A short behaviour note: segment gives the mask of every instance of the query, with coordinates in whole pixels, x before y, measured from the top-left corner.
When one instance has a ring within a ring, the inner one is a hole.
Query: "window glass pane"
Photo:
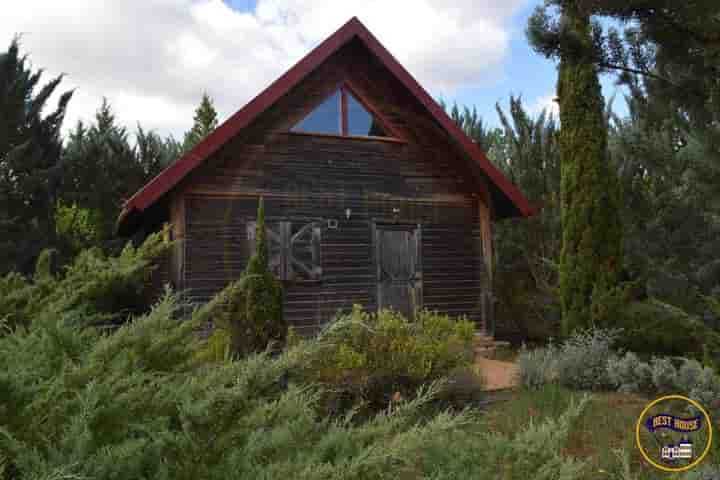
[[[310,113],[300,122],[292,128],[292,131],[298,131],[314,133],[341,134],[340,111],[340,92],[336,91]]]
[[[384,129],[382,128],[371,113],[367,111],[363,105],[348,91],[347,93],[348,111],[348,135],[376,136],[388,136]]]

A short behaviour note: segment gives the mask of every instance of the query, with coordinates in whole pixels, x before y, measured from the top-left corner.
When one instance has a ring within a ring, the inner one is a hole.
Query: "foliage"
[[[360,422],[352,414],[333,418],[320,416],[321,392],[315,386],[295,382],[297,372],[328,347],[318,340],[304,341],[276,356],[263,353],[207,365],[195,359],[199,339],[194,331],[223,308],[221,298],[195,311],[186,322],[177,322],[176,315],[184,308],[170,291],[152,310],[108,335],[52,318],[36,319],[30,327],[0,338],[0,359],[6,367],[0,376],[0,421],[3,425],[0,447],[3,463],[3,478],[201,478],[275,478],[279,477],[373,479],[417,475],[430,478],[489,477],[502,466],[508,478],[522,478],[533,472],[541,478],[572,478],[582,470],[583,464],[562,454],[571,428],[583,411],[588,399],[573,404],[558,418],[548,418],[507,435],[494,433],[482,426],[474,412],[428,414],[426,407],[439,393],[437,384],[429,384]]]
[[[700,360],[705,356],[712,358],[720,358],[720,333],[708,327],[696,317],[689,315],[681,309],[654,299],[641,302],[632,302],[625,306],[616,320],[616,325],[624,330],[617,346],[639,353],[659,355],[686,356]]]
[[[281,381],[313,347],[309,345],[272,357],[262,353],[240,361],[204,366],[193,359],[198,340],[193,330],[207,320],[208,309],[196,310],[189,322],[177,322],[175,317],[181,306],[169,292],[150,312],[106,336],[50,318],[35,321],[29,330],[22,330],[0,339],[0,359],[6,367],[0,376],[0,421],[4,427],[0,447],[8,468],[21,477],[39,478],[60,475],[88,478],[224,478],[231,473],[242,478],[272,478],[289,475],[301,478],[327,478],[342,475],[346,478],[381,478],[389,472],[409,469],[424,445],[465,423],[464,416],[442,414],[426,420],[420,416],[421,406],[431,400],[434,390],[427,386],[411,401],[403,402],[357,426],[348,423],[349,417],[335,420],[319,418],[316,408],[319,393],[315,387],[291,384]]]
[[[717,97],[718,85],[716,79],[720,63],[718,59],[717,22],[720,6],[712,0],[703,0],[691,2],[670,2],[639,0],[603,0],[591,2],[569,2],[565,0],[553,0],[536,9],[528,24],[527,32],[531,43],[538,52],[548,57],[559,57],[580,51],[601,71],[617,74],[617,81],[629,87],[633,95],[646,97],[647,112],[660,122],[669,117],[682,117],[681,127],[684,132],[696,131],[708,141],[709,149],[717,159],[719,132],[717,126],[720,104]],[[592,25],[591,44],[584,44],[575,32],[548,12],[548,6],[564,8],[572,4],[586,16],[598,20],[602,18],[620,21],[622,32],[617,28],[618,23],[594,21]]]
[[[102,237],[102,233],[100,229],[100,220],[98,217],[98,211],[80,207],[76,204],[68,205],[59,200],[56,207],[55,220],[56,222],[57,234],[68,242],[74,251],[79,251],[99,244]]]
[[[553,383],[558,379],[557,350],[557,346],[554,345],[551,340],[547,346],[530,350],[523,345],[517,360],[517,363],[519,371],[520,383],[524,388],[536,390],[547,384]]]
[[[615,353],[613,347],[620,335],[620,331],[593,328],[585,330],[578,331],[563,342],[558,349],[557,369],[559,382],[564,386],[580,390],[606,390],[610,384],[607,372],[607,362]]]
[[[50,110],[49,100],[63,79],[62,75],[54,78],[44,85],[40,86],[43,70],[33,71],[27,56],[20,54],[19,38],[14,38],[6,51],[0,51],[0,275],[12,270],[24,272],[31,270],[36,257],[43,248],[54,246],[55,230],[54,208],[61,176],[60,154],[62,146],[60,131],[66,108],[72,95],[71,91],[60,94],[56,108]]]
[[[200,105],[196,108],[194,116],[194,122],[191,130],[186,133],[183,144],[183,150],[186,152],[190,150],[212,132],[218,125],[217,113],[214,107],[213,102],[207,93],[203,93]]]
[[[412,322],[391,309],[369,314],[356,304],[350,313],[340,316],[320,333],[318,340],[321,347],[314,356],[306,360],[303,372],[306,379],[324,385],[335,394],[330,400],[336,404],[335,410],[341,410],[360,401],[366,402],[371,409],[383,408],[395,396],[405,397],[411,394],[419,385],[450,376],[446,392],[449,397],[477,394],[481,386],[477,374],[471,370],[473,358],[474,323],[464,319],[456,320],[448,316],[420,310]]]
[[[573,3],[563,1],[561,21],[580,47],[569,45],[562,46],[557,90],[560,104],[560,120],[563,126],[560,132],[561,174],[561,220],[563,231],[560,265],[560,294],[562,309],[562,333],[566,336],[578,327],[606,324],[608,319],[596,316],[599,309],[594,308],[593,300],[617,284],[621,258],[621,232],[617,206],[618,202],[613,176],[607,165],[607,129],[604,117],[604,105],[596,70],[583,51],[592,41],[589,18]]]
[[[614,385],[620,392],[627,393],[633,393],[646,392],[651,390],[653,383],[653,370],[649,364],[640,360],[640,359],[634,352],[627,352],[624,356],[612,357],[608,360],[607,372],[610,383]]]
[[[720,66],[719,47],[717,40],[717,20],[720,10],[717,2],[703,0],[693,2],[669,3],[658,9],[648,2],[632,1],[625,4],[610,2],[598,13],[627,21],[622,34],[612,29],[608,33],[603,49],[605,53],[602,62],[611,70],[619,72],[618,82],[628,86],[634,98],[641,99],[646,116],[657,125],[665,124],[665,119],[674,117],[682,120],[675,124],[683,134],[695,136],[702,143],[707,155],[715,162],[720,158],[720,130],[717,123],[720,118],[720,104],[717,93],[719,86],[716,80]]]
[[[169,247],[165,232],[161,231],[150,236],[138,248],[129,243],[117,257],[107,257],[98,249],[85,250],[79,255],[57,275],[53,275],[50,265],[50,251],[45,251],[39,256],[35,274],[32,280],[13,272],[0,278],[0,316],[11,329],[21,326],[29,327],[34,318],[46,316],[68,320],[75,318],[82,322],[103,323],[123,321],[131,314],[141,312],[147,305],[146,281],[157,260]]]
[[[706,462],[702,462],[704,463],[695,468],[685,473],[682,480],[713,480],[720,477],[720,467],[716,464],[710,464]]]
[[[439,102],[440,106],[446,111],[450,117],[472,141],[479,145],[490,158],[493,158],[495,154],[495,148],[502,148],[505,143],[502,130],[498,128],[488,128],[486,124],[478,113],[476,107],[471,108],[467,106],[460,108],[455,102],[451,108],[441,99]]]
[[[497,259],[494,283],[494,289],[499,301],[495,314],[499,319],[496,333],[517,330],[526,339],[545,339],[558,333],[556,327],[560,311],[557,295],[558,272],[557,268],[560,246],[560,160],[556,119],[545,111],[533,119],[527,112],[520,98],[511,97],[509,110],[506,114],[500,107],[496,106],[503,130],[503,134],[489,153],[490,158],[521,190],[533,205],[539,206],[540,210],[530,218],[515,219],[496,223],[494,233]]]
[[[447,448],[447,444],[436,443],[426,455],[434,465],[431,478],[444,479],[467,478],[492,478],[515,479],[533,478],[554,479],[573,479],[578,477],[586,467],[586,462],[562,454],[569,441],[568,437],[572,426],[586,409],[589,398],[584,396],[579,402],[570,401],[565,411],[557,417],[549,416],[539,423],[531,422],[519,429],[515,429],[510,433],[496,433],[486,430],[476,434],[462,431],[453,434],[451,438],[452,448]]]
[[[547,384],[557,383],[570,388],[581,390],[606,390],[611,384],[607,369],[607,363],[615,354],[613,347],[619,335],[618,331],[593,328],[585,330],[578,330],[559,345],[554,345],[551,341],[547,346],[533,350],[528,350],[524,346],[518,358],[518,363],[521,383],[525,388],[537,389]]]
[[[648,362],[641,361],[638,357],[631,353],[626,353],[624,357],[613,359],[608,363],[608,372],[612,382],[617,389],[624,392],[638,392],[656,395],[675,393],[681,393],[693,399],[711,411],[713,416],[720,413],[720,376],[711,368],[703,365],[696,360],[684,358],[654,357]]]
[[[627,271],[642,284],[640,299],[645,294],[680,308],[691,314],[702,316],[710,324],[716,323],[720,316],[708,310],[702,296],[711,294],[720,284],[720,268],[717,239],[720,234],[720,188],[718,163],[713,161],[694,136],[680,133],[678,119],[669,117],[660,125],[647,118],[639,99],[628,99],[630,114],[626,119],[613,118],[612,148],[614,161],[619,172],[623,195],[622,216],[627,234],[626,239],[625,263]]]
[[[257,216],[255,250],[240,278],[230,284],[218,294],[223,306],[213,320],[214,330],[206,346],[198,355],[208,360],[219,360],[230,354],[243,356],[270,348],[275,348],[284,344],[288,328],[283,316],[282,286],[269,269],[269,258],[263,199],[260,198]]]
[[[258,207],[256,229],[255,251],[249,260],[244,273],[244,290],[245,298],[240,307],[243,311],[233,317],[233,325],[231,329],[235,352],[242,352],[247,351],[243,344],[248,336],[256,336],[259,341],[254,344],[250,341],[251,348],[265,348],[268,341],[273,341],[283,343],[287,332],[287,325],[284,320],[282,311],[283,301],[282,286],[270,270],[269,263],[269,249],[265,224],[264,202],[261,196]]]
[[[720,283],[720,271],[713,263],[717,257],[719,179],[720,132],[717,121],[720,111],[717,92],[718,50],[715,34],[718,2],[662,2],[601,0],[596,2],[572,2],[553,0],[538,8],[529,21],[527,31],[531,44],[543,55],[554,58],[582,57],[599,72],[618,72],[618,82],[628,87],[628,118],[613,118],[610,140],[613,164],[620,177],[623,200],[621,208],[626,244],[624,261],[627,274],[643,284],[635,292],[640,300],[647,293],[718,325],[718,316],[704,310],[700,295],[706,295]],[[567,15],[572,5],[585,18],[598,20],[602,17],[621,20],[622,33],[611,23],[590,22],[588,36],[578,35]],[[556,7],[563,13],[558,19],[551,9]]]
[[[115,239],[116,222],[123,202],[180,155],[180,147],[171,137],[163,141],[155,132],[146,132],[139,124],[135,136],[135,145],[131,144],[130,137],[126,128],[119,125],[110,104],[104,99],[91,126],[86,126],[81,122],[70,132],[67,144],[63,152],[64,170],[61,197],[64,205],[69,205],[81,212],[87,212],[88,229],[92,231],[95,238],[79,247],[94,246],[102,247],[107,253],[117,253],[122,246],[123,241]],[[69,240],[75,240],[76,234],[73,230]]]

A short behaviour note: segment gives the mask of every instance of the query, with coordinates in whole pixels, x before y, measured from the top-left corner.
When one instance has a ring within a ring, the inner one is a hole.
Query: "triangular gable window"
[[[366,104],[358,99],[347,87],[343,86],[334,92],[290,130],[294,132],[329,134],[348,136],[363,136],[390,137],[388,130],[381,123]]]

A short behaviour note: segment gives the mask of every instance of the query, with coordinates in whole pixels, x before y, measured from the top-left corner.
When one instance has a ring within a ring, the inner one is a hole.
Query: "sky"
[[[229,117],[345,22],[356,15],[434,98],[461,105],[475,106],[486,122],[497,125],[496,102],[506,107],[510,94],[520,95],[533,115],[545,108],[558,111],[554,101],[556,65],[534,53],[527,43],[524,31],[527,20],[539,0],[342,0],[79,0],[52,2],[46,0],[12,0],[14,5],[0,16],[0,50],[20,33],[23,52],[28,54],[34,68],[44,68],[46,81],[62,72],[66,76],[59,90],[75,89],[65,120],[65,131],[80,121],[91,121],[104,96],[108,99],[119,121],[133,131],[138,122],[145,128],[180,139],[191,126],[193,113],[204,91],[213,98],[221,121]],[[616,92],[611,79],[602,79],[604,95],[609,96]]]

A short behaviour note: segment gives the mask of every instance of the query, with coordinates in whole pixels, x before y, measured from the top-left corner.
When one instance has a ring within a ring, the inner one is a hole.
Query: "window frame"
[[[312,135],[330,137],[336,137],[358,139],[366,139],[386,141],[406,143],[405,139],[391,123],[357,91],[349,80],[345,79],[334,88],[315,105],[297,122],[296,122],[287,133],[299,135]],[[313,132],[300,130],[292,130],[295,126],[299,124],[328,98],[338,91],[340,92],[340,104],[339,113],[340,133]],[[348,93],[353,96],[358,103],[371,115],[388,134],[387,136],[379,136],[348,134],[348,127],[349,123],[348,114]]]

